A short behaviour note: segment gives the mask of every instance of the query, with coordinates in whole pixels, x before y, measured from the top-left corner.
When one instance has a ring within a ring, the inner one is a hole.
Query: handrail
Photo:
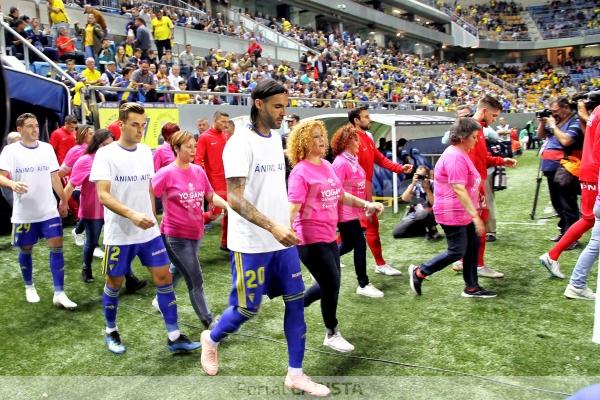
[[[22,36],[17,32],[10,27],[4,20],[4,15],[0,12],[0,35],[4,38],[4,30],[8,31],[10,34],[20,40],[25,47],[32,51],[39,57],[44,60],[55,70],[63,77],[68,80],[71,84],[76,85],[77,81],[69,75],[54,62],[45,55]],[[29,59],[29,55],[27,51],[24,52],[25,61],[28,68],[30,66]],[[2,42],[1,45],[3,46],[0,50],[2,55],[6,54],[6,43]]]
[[[475,66],[472,66],[473,71],[474,71],[481,75],[485,79],[490,82],[500,87],[504,90],[508,92],[513,96],[517,94],[517,87],[495,76],[490,74]]]

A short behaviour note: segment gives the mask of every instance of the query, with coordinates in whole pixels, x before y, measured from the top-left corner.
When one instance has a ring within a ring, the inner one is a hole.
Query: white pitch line
[[[516,225],[535,226],[544,226],[547,222],[548,221],[542,219],[535,222],[527,222],[507,221],[497,221],[498,226],[499,225]]]

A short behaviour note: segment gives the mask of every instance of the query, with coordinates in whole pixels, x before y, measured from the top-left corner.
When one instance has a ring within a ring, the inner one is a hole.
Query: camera
[[[415,174],[415,176],[417,179],[418,180],[425,180],[426,178],[426,176],[419,174]]]
[[[536,118],[548,118],[552,116],[552,112],[548,109],[543,109],[545,110],[538,111],[537,110],[535,114]]]
[[[579,100],[583,99],[586,108],[588,112],[593,111],[600,103],[600,90],[590,91],[592,92],[576,94],[572,99],[573,102],[577,102]]]

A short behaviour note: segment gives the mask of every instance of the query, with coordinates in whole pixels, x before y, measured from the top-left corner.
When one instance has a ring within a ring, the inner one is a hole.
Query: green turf
[[[421,238],[394,240],[389,232],[398,218],[387,210],[382,219],[381,234],[386,259],[405,273],[400,277],[385,277],[372,272],[372,260],[369,253],[369,275],[373,284],[385,292],[384,299],[369,299],[355,294],[356,285],[351,256],[345,256],[338,317],[343,335],[357,347],[354,355],[447,369],[459,372],[509,379],[542,379],[528,385],[550,387],[543,377],[561,377],[553,389],[569,393],[600,375],[599,348],[591,342],[594,302],[567,301],[562,295],[567,281],[549,278],[536,259],[552,245],[548,238],[556,233],[556,218],[538,223],[529,220],[538,161],[531,151],[519,159],[519,168],[509,172],[509,189],[497,193],[498,241],[488,245],[487,264],[505,273],[506,277],[500,280],[480,280],[486,288],[498,291],[500,297],[490,300],[461,299],[462,277],[449,269],[440,272],[423,284],[423,297],[417,298],[410,293],[406,271],[409,264],[422,262],[445,248],[445,241],[430,244]],[[186,376],[205,382],[198,365],[199,355],[173,357],[167,352],[163,322],[150,306],[154,292],[149,286],[138,294],[121,296],[118,323],[128,353],[119,358],[108,352],[102,342],[103,321],[100,278],[94,284],[84,284],[80,278],[81,250],[67,234],[65,248],[67,294],[80,305],[76,311],[57,310],[51,305],[52,292],[45,245],[36,246],[34,253],[34,276],[41,302],[33,305],[26,303],[15,251],[1,251],[0,334],[0,394],[6,389],[9,376],[180,376],[183,388]],[[420,398],[418,387],[432,387],[423,398],[466,398],[461,388],[482,390],[477,398],[560,398],[473,379],[455,378],[455,374],[360,359],[344,358],[308,350],[304,365],[306,372],[316,376],[370,376],[392,380],[378,388],[377,396],[393,398]],[[286,345],[265,340],[260,337],[284,340],[281,299],[263,303],[259,316],[245,324],[240,334],[220,346],[221,376],[282,376],[286,372]],[[226,306],[230,285],[230,269],[227,255],[218,249],[220,227],[208,231],[200,252],[208,298],[214,312],[220,313]],[[180,320],[184,332],[197,340],[201,325],[192,310],[184,285],[177,288]],[[321,350],[324,331],[319,305],[315,304],[306,310],[308,348]],[[580,250],[564,253],[560,261],[566,274],[570,273]],[[538,209],[539,217],[549,204],[544,181]],[[149,278],[149,274],[136,261],[134,269],[140,277]],[[420,385],[411,385],[411,377],[430,377]],[[595,267],[589,285],[596,288]],[[95,260],[95,271],[98,279],[100,262]],[[310,277],[305,273],[305,282],[310,285]],[[590,234],[581,239],[586,244]]]

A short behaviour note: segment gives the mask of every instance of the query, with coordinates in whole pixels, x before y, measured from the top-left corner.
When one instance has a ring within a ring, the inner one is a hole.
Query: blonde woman
[[[305,307],[320,299],[322,315],[326,329],[324,345],[341,352],[348,352],[354,350],[354,346],[342,337],[338,329],[337,308],[341,277],[339,250],[336,241],[336,231],[340,209],[343,204],[364,209],[369,216],[384,210],[381,204],[368,202],[345,191],[331,164],[323,158],[328,148],[326,126],[320,121],[308,121],[296,125],[288,137],[287,146],[287,155],[293,167],[288,180],[288,198],[290,205],[290,217],[293,227],[301,242],[298,249],[301,260],[316,280],[316,284],[305,291],[304,302]]]

